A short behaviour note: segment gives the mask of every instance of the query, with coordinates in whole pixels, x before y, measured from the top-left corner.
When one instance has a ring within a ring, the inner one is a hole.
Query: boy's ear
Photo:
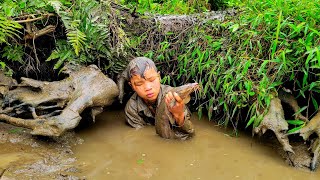
[[[128,83],[132,88],[132,85],[130,81]]]

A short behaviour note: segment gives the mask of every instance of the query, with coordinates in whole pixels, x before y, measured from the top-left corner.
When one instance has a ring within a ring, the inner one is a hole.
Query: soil
[[[0,167],[0,180],[21,179],[85,179],[85,177],[78,177],[77,175],[80,171],[79,165],[76,164],[76,159],[73,155],[71,148],[76,145],[84,143],[82,139],[76,136],[75,132],[67,132],[62,136],[53,138],[30,135],[30,130],[10,125],[4,123],[0,123],[0,160],[1,158]]]
[[[290,141],[290,145],[291,145],[294,152],[294,153],[284,151],[281,145],[271,131],[267,131],[267,133],[261,137],[260,138],[264,145],[268,146],[275,150],[284,160],[289,166],[292,166],[298,169],[309,172],[310,170],[310,164],[312,160],[312,154],[309,149],[309,145],[308,143],[304,143],[298,135],[297,135]]]

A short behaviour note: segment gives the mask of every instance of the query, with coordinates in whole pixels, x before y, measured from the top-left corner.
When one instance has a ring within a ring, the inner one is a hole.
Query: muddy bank
[[[76,163],[76,159],[71,148],[84,142],[75,133],[69,132],[58,138],[50,138],[30,135],[30,130],[1,123],[0,124],[0,168],[1,180],[4,179],[84,179],[76,174],[81,171],[79,167]]]

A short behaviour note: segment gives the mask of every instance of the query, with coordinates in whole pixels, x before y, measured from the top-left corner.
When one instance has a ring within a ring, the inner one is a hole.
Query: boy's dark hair
[[[127,76],[128,80],[132,78],[131,77],[135,75],[140,75],[143,79],[145,70],[149,69],[153,69],[152,68],[156,71],[157,71],[157,69],[154,63],[151,59],[144,57],[137,57],[130,61],[130,62],[127,67]]]

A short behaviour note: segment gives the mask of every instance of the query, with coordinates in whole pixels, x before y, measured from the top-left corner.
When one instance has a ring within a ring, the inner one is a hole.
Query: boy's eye
[[[140,86],[144,83],[135,83],[136,86]]]
[[[152,78],[147,79],[152,82],[152,81],[156,80],[156,77],[152,77]]]

